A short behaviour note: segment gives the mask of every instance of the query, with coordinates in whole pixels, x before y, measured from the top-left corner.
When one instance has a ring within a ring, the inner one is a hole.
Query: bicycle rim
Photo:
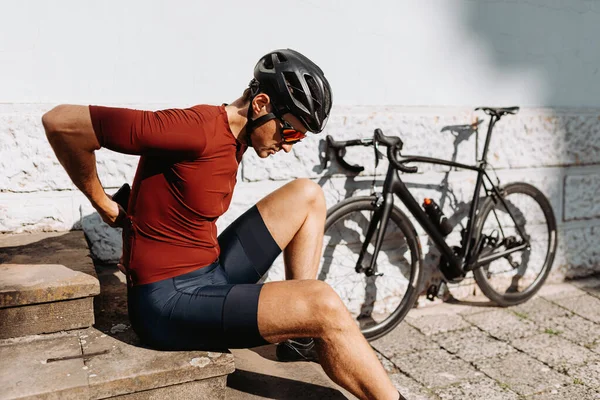
[[[422,273],[420,248],[414,229],[405,215],[396,208],[392,212],[377,260],[378,271],[384,274],[380,276],[367,276],[363,273],[357,273],[355,269],[370,221],[375,210],[374,198],[366,197],[352,200],[342,207],[338,207],[327,217],[324,239],[324,250],[318,278],[328,283],[339,295],[356,321],[365,337],[372,340],[382,336],[398,325],[416,301]],[[376,236],[374,234],[363,261],[363,266],[370,266]]]
[[[506,206],[500,201],[488,200],[480,213],[478,236],[481,241],[480,257],[510,248],[510,238],[522,240],[517,227],[518,225],[530,244],[529,248],[513,252],[510,256],[497,259],[474,270],[474,277],[481,290],[489,299],[502,306],[507,306],[521,303],[532,297],[540,288],[548,276],[554,259],[557,244],[555,218],[549,201],[538,189],[526,183],[516,183],[505,186],[503,196]]]

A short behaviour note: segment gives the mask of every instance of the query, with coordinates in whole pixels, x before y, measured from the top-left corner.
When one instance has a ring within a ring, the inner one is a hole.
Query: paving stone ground
[[[405,320],[390,334],[372,343],[400,391],[406,393],[408,399],[518,399],[522,400],[575,399],[579,400],[600,399],[600,278],[591,278],[584,280],[545,286],[536,297],[521,305],[505,308],[471,306],[466,300],[462,309],[460,304],[440,304],[411,311]]]

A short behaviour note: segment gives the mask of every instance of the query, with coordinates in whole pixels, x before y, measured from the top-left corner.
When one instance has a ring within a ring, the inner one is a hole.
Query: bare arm
[[[43,115],[42,122],[48,139],[59,161],[66,171],[73,182],[87,197],[106,223],[112,226],[120,226],[125,213],[105,192],[97,175],[95,151],[101,148],[94,132],[88,106],[60,105]]]

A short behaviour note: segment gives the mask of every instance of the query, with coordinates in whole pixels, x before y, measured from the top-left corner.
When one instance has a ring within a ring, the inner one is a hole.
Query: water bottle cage
[[[433,200],[429,199],[425,199],[423,206],[424,209],[429,218],[434,224],[438,230],[443,236],[447,236],[452,230],[452,227],[447,219],[437,204]]]

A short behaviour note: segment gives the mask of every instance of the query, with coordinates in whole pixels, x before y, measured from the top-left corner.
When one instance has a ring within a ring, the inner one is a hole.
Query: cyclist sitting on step
[[[171,109],[153,112],[95,106],[61,105],[46,113],[42,120],[48,138],[58,158],[73,181],[109,225],[124,227],[123,269],[127,276],[129,314],[133,329],[144,343],[165,350],[245,348],[280,342],[278,354],[283,360],[313,358],[310,349],[314,347],[319,361],[331,379],[358,397],[366,399],[397,399],[399,395],[376,356],[338,296],[328,285],[315,279],[320,259],[326,209],[323,192],[317,184],[307,179],[297,179],[268,195],[241,216],[217,237],[215,222],[229,207],[240,161],[247,147],[252,147],[261,159],[281,151],[289,152],[309,131],[317,133],[324,129],[331,107],[331,89],[321,69],[302,54],[292,50],[277,50],[262,57],[254,69],[254,78],[242,96],[228,106],[199,105],[185,109]],[[141,155],[127,209],[123,209],[105,193],[97,176],[94,151],[103,147],[122,153]],[[287,281],[256,284],[282,250]]]

